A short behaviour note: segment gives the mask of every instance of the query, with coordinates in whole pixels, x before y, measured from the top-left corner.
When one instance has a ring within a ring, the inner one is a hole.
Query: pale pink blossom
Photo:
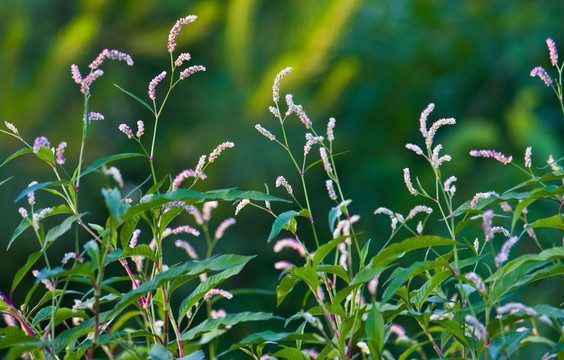
[[[137,246],[139,235],[140,237],[141,230],[139,229],[135,229],[132,233],[132,235],[129,242],[129,246],[130,248],[134,248]]]
[[[484,293],[486,292],[486,288],[483,282],[479,276],[476,273],[472,272],[468,272],[470,273],[466,273],[464,277],[472,283],[473,285],[479,292]]]
[[[255,127],[261,134],[269,139],[269,140],[274,141],[276,137],[274,135],[259,124],[256,124]]]
[[[210,299],[211,297],[215,295],[219,295],[225,298],[230,299],[234,296],[233,295],[227,291],[220,289],[215,288],[210,290],[204,295],[203,299],[206,300]]]
[[[494,214],[493,210],[487,210],[483,213],[482,217],[483,219],[482,223],[482,227],[484,232],[486,242],[494,238],[494,233],[492,227],[492,221]]]
[[[55,153],[56,157],[56,160],[57,164],[61,165],[64,164],[66,159],[63,156],[65,148],[67,147],[67,143],[65,142],[61,142],[56,149]]]
[[[175,241],[175,246],[184,249],[189,257],[194,260],[198,260],[199,258],[193,247],[186,241],[179,239]]]
[[[33,152],[36,153],[38,152],[41,147],[51,148],[50,147],[50,143],[46,137],[42,136],[40,136],[35,139],[33,147]]]
[[[176,40],[177,36],[183,25],[189,24],[193,22],[198,18],[194,15],[190,15],[186,17],[179,19],[171,29],[169,33],[168,42],[168,52],[171,53],[175,50],[176,44]]]
[[[134,135],[131,128],[128,125],[124,124],[120,124],[118,127],[119,130],[123,133],[130,139],[134,137]]]
[[[326,149],[324,147],[320,147],[319,150],[320,152],[320,156],[322,160],[324,168],[327,173],[332,173],[332,169],[331,164],[328,157]]]
[[[525,155],[524,154],[525,167],[530,168],[532,164],[531,158],[532,152],[532,146],[531,148],[530,146],[526,148]]]
[[[418,146],[414,144],[410,143],[409,143],[405,145],[406,148],[413,151],[418,155],[423,155],[423,153],[422,149]]]
[[[239,215],[238,214],[244,207],[250,203],[250,200],[248,199],[242,199],[242,200],[238,202],[237,207],[236,205],[235,215]]]
[[[533,77],[538,76],[545,84],[548,88],[552,83],[553,81],[544,68],[540,67],[536,67],[531,71],[530,76]]]
[[[77,84],[81,85],[83,80],[79,69],[77,65],[73,64],[71,66],[71,73],[72,77],[76,84]]]
[[[286,269],[287,268],[291,268],[295,266],[291,263],[287,261],[279,261],[274,264],[274,268],[278,270]]]
[[[93,82],[94,81],[104,74],[104,72],[100,69],[98,69],[89,74],[86,78],[83,79],[81,87],[81,92],[86,95],[90,95],[90,87]]]
[[[232,142],[224,142],[214,149],[212,153],[209,154],[208,160],[211,164],[221,153],[221,152],[227,148],[232,148],[234,147],[234,143]]]
[[[167,73],[165,70],[158,75],[154,78],[152,80],[149,85],[148,96],[153,100],[157,99],[156,98],[156,86],[166,77]]]
[[[510,250],[515,244],[518,240],[518,236],[513,236],[506,240],[502,247],[501,251],[498,253],[494,260],[496,267],[498,267],[508,259],[509,252]]]
[[[327,140],[331,142],[332,141],[334,140],[334,129],[336,121],[334,117],[331,117],[329,120],[327,127]]]
[[[187,62],[191,59],[191,55],[188,53],[181,53],[177,58],[174,63],[176,67],[180,67],[185,61]]]
[[[489,342],[489,336],[486,327],[473,316],[471,315],[466,315],[465,318],[465,322],[472,326],[475,333],[478,338],[482,340],[484,344],[488,344]]]
[[[6,127],[11,131],[13,132],[11,133],[18,135],[18,129],[11,123],[6,121],[4,122]]]
[[[433,110],[435,106],[432,102],[424,109],[425,110],[421,113],[419,123],[420,121],[420,131],[425,139],[426,137],[427,139],[427,131],[426,122],[429,115]]]
[[[200,234],[201,233],[197,230],[189,226],[185,225],[183,226],[179,226],[173,229],[172,228],[172,233],[176,235],[183,233],[191,234],[191,235],[195,236],[199,236]]]
[[[221,223],[216,230],[215,235],[215,239],[219,239],[223,237],[224,233],[228,227],[229,227],[234,224],[235,224],[236,220],[233,218],[228,218]]]
[[[289,195],[291,195],[293,194],[293,190],[291,186],[284,177],[285,176],[278,176],[275,183],[277,188],[281,186],[282,186],[285,188]]]
[[[306,143],[304,147],[304,157],[308,154],[311,149],[312,146],[319,143],[322,143],[324,139],[322,136],[314,136],[310,133],[306,133],[305,138],[306,136]]]
[[[452,125],[456,124],[456,122],[454,118],[448,118],[444,119],[440,119],[433,123],[430,129],[428,130],[427,135],[425,139],[426,147],[430,148],[433,142],[433,140],[437,130],[442,126],[445,125]]]
[[[293,67],[287,67],[278,73],[274,81],[273,88],[272,86],[273,92],[273,100],[274,102],[278,102],[280,98],[279,93],[281,82],[281,81],[286,75],[292,71],[293,71]]]
[[[137,123],[137,130],[136,137],[140,138],[144,133],[144,124],[142,120],[138,120]]]
[[[204,66],[200,65],[196,65],[187,68],[180,73],[179,78],[181,80],[188,78],[191,75],[197,72],[206,71],[206,69]]]
[[[454,176],[450,176],[444,183],[444,188],[443,186],[444,191],[450,194],[450,196],[453,196],[456,191],[456,186],[451,184],[456,181],[457,181],[457,178]]]
[[[331,179],[327,179],[329,180],[326,180],[326,186],[330,200],[337,200],[337,196],[333,185],[333,181]]]
[[[134,63],[132,59],[129,55],[122,52],[116,50],[112,50],[104,49],[98,56],[89,66],[93,70],[98,69],[107,57],[107,59],[122,61],[125,61],[129,66],[133,66]]]
[[[104,116],[101,114],[97,112],[90,112],[88,115],[89,122],[90,121],[97,121],[104,120]]]
[[[301,243],[294,239],[290,238],[286,238],[277,241],[273,248],[275,252],[279,252],[283,250],[282,249],[286,248],[290,248],[296,251],[300,254],[300,256],[304,257],[306,253],[306,251]]]
[[[415,215],[421,212],[424,212],[428,214],[431,214],[433,210],[429,207],[422,205],[418,205],[411,209],[407,217],[406,216],[406,220],[408,220],[412,219]]]
[[[475,195],[474,196],[470,202],[469,207],[471,209],[475,208],[476,204],[477,204],[478,200],[483,199],[487,199],[491,197],[493,195],[498,196],[497,192],[491,191],[490,192],[478,193]]]
[[[498,161],[504,164],[505,165],[511,162],[512,160],[512,156],[507,157],[501,153],[497,152],[493,150],[470,150],[470,155],[474,157],[480,157],[493,158]]]
[[[113,166],[109,168],[104,167],[103,165],[102,170],[102,171],[104,175],[111,176],[121,189],[124,185],[124,182],[121,174],[118,168],[117,168]]]
[[[418,194],[417,190],[413,187],[413,185],[411,181],[410,172],[409,168],[405,168],[403,169],[404,177],[404,181],[409,192],[414,196]]]
[[[549,51],[551,63],[553,66],[557,66],[558,60],[558,53],[554,42],[551,38],[547,38],[546,41]]]
[[[208,201],[203,204],[202,213],[202,217],[204,221],[209,222],[211,219],[211,211],[216,208],[217,208],[218,204],[219,204],[218,201]]]
[[[31,191],[27,193],[27,195],[28,203],[33,206],[34,205],[36,201],[35,196],[35,192],[33,191]],[[38,184],[38,182],[37,181],[33,181],[28,184],[28,188]]]

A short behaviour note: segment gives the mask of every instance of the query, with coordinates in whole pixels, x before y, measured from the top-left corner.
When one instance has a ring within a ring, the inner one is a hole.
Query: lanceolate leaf
[[[52,187],[62,185],[67,185],[70,183],[67,181],[53,181],[49,182],[46,182],[38,183],[34,185],[28,187],[21,192],[13,202],[17,202],[29,193],[29,192],[38,190],[45,187]]]
[[[552,186],[545,187],[547,188],[538,189],[535,191],[523,201],[516,206],[513,216],[512,224],[511,228],[513,229],[519,218],[523,210],[528,206],[537,200],[545,198],[547,199],[551,198],[556,195],[560,195],[564,194],[564,186],[558,186],[560,187]]]
[[[14,277],[12,284],[11,292],[13,292],[17,286],[29,270],[33,267],[36,262],[42,255],[44,250],[39,252],[33,253],[29,256],[25,265],[17,271]]]
[[[399,243],[392,244],[383,250],[371,260],[369,267],[384,266],[392,262],[396,259],[402,257],[405,253],[423,248],[426,248],[434,246],[448,245],[452,246],[460,244],[453,240],[437,236],[422,236],[421,238],[415,237],[406,239]]]
[[[237,324],[241,322],[258,321],[270,320],[275,317],[271,313],[255,312],[241,312],[243,313],[228,314],[224,317],[213,319],[208,319],[199,324],[183,334],[181,336],[182,341],[190,341],[204,334],[218,329]]]
[[[291,220],[296,216],[300,214],[299,213],[295,211],[291,210],[278,215],[272,226],[272,228],[268,238],[267,242],[269,242],[276,237],[285,226],[290,225]]]
[[[21,155],[22,155],[34,152],[33,151],[33,149],[29,148],[23,148],[10,155],[1,165],[0,163],[0,167],[4,166],[7,163],[17,157]]]
[[[553,216],[536,220],[536,221],[528,226],[527,229],[542,227],[547,228],[552,228],[564,231],[564,219],[563,215],[559,214]]]
[[[61,224],[50,229],[47,234],[45,238],[45,246],[46,246],[61,236],[68,231],[74,222],[85,214],[80,214],[71,216],[64,220]]]
[[[289,341],[304,340],[315,341],[319,340],[311,334],[301,334],[285,332],[281,333],[276,333],[270,330],[254,333],[244,338],[240,341],[231,345],[231,347],[225,352],[219,355],[219,358],[226,353],[249,345],[261,344],[269,342],[276,343],[283,341]]]
[[[139,153],[121,153],[123,154],[119,154],[107,156],[96,161],[81,173],[81,177],[101,167],[106,164],[119,160],[128,158],[137,157],[143,157],[146,155]]]
[[[148,104],[143,100],[137,96],[130,92],[122,88],[116,84],[113,85],[115,86],[124,93],[131,97],[147,108],[154,114],[154,109]]]
[[[31,226],[31,220],[27,218],[23,218],[17,228],[15,230],[7,245],[7,250],[9,249],[13,242],[18,236],[22,234],[24,230],[25,230]]]
[[[374,303],[370,312],[367,317],[365,325],[366,333],[368,339],[367,344],[374,355],[376,359],[380,358],[380,354],[381,354],[384,347],[385,323],[384,319],[382,315],[377,306]]]

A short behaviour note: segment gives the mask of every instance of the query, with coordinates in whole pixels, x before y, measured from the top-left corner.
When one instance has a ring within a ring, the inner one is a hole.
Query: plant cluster
[[[423,110],[418,121],[422,144],[407,143],[406,148],[424,159],[433,175],[433,182],[413,181],[409,167],[402,172],[407,191],[419,200],[406,215],[381,206],[373,214],[389,216],[392,228],[369,238],[359,230],[362,223],[340,180],[337,166],[341,153],[336,152],[335,118],[330,118],[321,132],[290,93],[281,102],[280,83],[294,69],[287,67],[276,76],[273,87],[273,105],[269,109],[279,127],[276,131],[257,123],[256,130],[287,153],[299,181],[293,185],[282,174],[273,183],[290,200],[294,209],[278,212],[274,203],[285,200],[265,193],[227,189],[200,192],[192,189],[197,182],[206,179],[205,169],[233,142],[226,142],[199,158],[194,168],[161,177],[156,174],[154,161],[158,124],[172,89],[195,72],[206,71],[202,65],[183,67],[192,57],[186,52],[176,56],[176,38],[182,27],[196,20],[194,15],[178,20],[169,33],[170,74],[164,70],[149,83],[148,100],[118,88],[149,110],[154,119],[150,145],[146,142],[144,121],[138,121],[136,132],[127,124],[118,125],[121,132],[138,144],[141,152],[110,155],[83,167],[90,128],[104,116],[90,110],[91,86],[104,73],[100,68],[105,60],[117,60],[133,66],[131,56],[115,50],[105,50],[89,65],[90,73],[83,77],[77,64],[71,67],[72,76],[84,97],[79,155],[72,172],[65,157],[66,141],[53,148],[44,136],[28,142],[10,122],[2,132],[20,141],[25,147],[8,157],[4,164],[22,155],[33,154],[51,168],[55,177],[50,182],[31,182],[15,200],[27,199],[28,205],[20,207],[21,221],[8,243],[8,248],[25,230],[34,232],[39,247],[13,276],[12,289],[0,292],[0,308],[7,326],[0,329],[0,348],[8,349],[6,357],[71,359],[105,357],[113,359],[172,358],[197,359],[239,356],[256,359],[398,359],[415,358],[503,359],[516,357],[526,348],[537,345],[544,349],[542,359],[552,359],[563,353],[564,311],[553,304],[522,304],[519,296],[521,289],[532,289],[538,281],[564,274],[564,247],[559,239],[564,223],[561,209],[564,202],[564,171],[551,156],[544,167],[533,167],[531,146],[525,150],[523,165],[496,150],[470,150],[471,157],[490,158],[523,171],[523,181],[503,193],[484,191],[465,201],[457,199],[456,176],[443,173],[442,165],[453,160],[435,140],[440,127],[457,123],[454,118],[438,119],[428,126],[434,103]],[[235,214],[251,205],[273,216],[272,228],[266,240],[280,256],[294,252],[299,264],[282,257],[273,266],[281,275],[276,290],[278,306],[290,297],[301,298],[301,307],[284,321],[285,332],[272,332],[270,324],[280,320],[271,310],[229,313],[215,304],[238,296],[238,291],[226,288],[224,282],[239,274],[252,257],[233,254],[214,255],[215,246],[236,219],[214,220],[211,211],[224,202],[236,202]],[[111,176],[116,185],[101,188],[108,215],[104,224],[86,223],[87,213],[79,204],[80,184],[88,174]],[[150,176],[126,193],[120,171],[109,163],[139,157],[148,160]],[[554,41],[547,39],[551,63],[559,73],[555,81],[539,66],[530,75],[540,77],[547,86],[552,86],[562,106],[561,70]],[[266,330],[235,339],[230,336],[233,325],[260,320]],[[58,260],[47,253],[53,243],[72,240],[74,249]],[[306,132],[299,146],[290,141],[288,124],[298,118]],[[333,204],[326,212],[311,202],[311,195],[321,187]],[[57,205],[43,209],[36,200],[40,193],[54,195]],[[184,262],[167,264],[168,253],[181,248],[186,254]],[[199,255],[188,239],[205,237],[206,253]],[[30,289],[20,289],[25,276],[38,278]],[[327,177],[322,185],[310,181],[311,171]],[[524,241],[533,242],[535,250],[517,251]],[[157,96],[157,87],[168,80],[166,95]],[[63,219],[47,230],[45,218]],[[228,339],[229,345],[221,348],[219,338]]]

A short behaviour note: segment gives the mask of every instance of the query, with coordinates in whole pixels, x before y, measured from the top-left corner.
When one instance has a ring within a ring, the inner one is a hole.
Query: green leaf
[[[315,252],[313,258],[313,266],[316,267],[321,263],[324,259],[336,246],[347,238],[346,236],[341,236],[334,239],[333,239],[327,243],[320,246]]]
[[[528,226],[527,225],[527,230],[533,228],[543,227],[544,228],[552,228],[557,229],[561,231],[564,231],[564,217],[560,214],[558,214],[553,216],[536,220],[536,221]]]
[[[153,108],[143,100],[137,96],[130,92],[122,88],[116,84],[113,85],[117,87],[117,88],[127,95],[131,97],[147,108],[148,108],[151,113],[155,114],[155,112]]]
[[[121,246],[125,249],[129,247],[129,242],[136,227],[141,217],[137,216],[126,221],[122,227],[121,226],[120,235],[120,240]]]
[[[38,183],[34,185],[30,186],[25,189],[18,195],[14,201],[15,202],[17,202],[25,196],[30,192],[38,190],[47,187],[52,187],[62,185],[66,185],[70,183],[68,181],[64,181],[60,180],[62,181],[54,181]]]
[[[95,275],[92,263],[88,262],[89,263],[75,263],[72,269],[66,269],[58,267],[51,269],[44,269],[39,272],[37,279],[39,281],[49,278],[64,277],[69,277],[69,279],[79,276],[85,277],[91,280],[91,281],[95,279]]]
[[[28,228],[31,226],[31,220],[27,218],[23,218],[17,228],[15,230],[13,234],[8,243],[6,250],[9,250],[12,244],[15,240],[17,238]]]
[[[174,356],[170,353],[166,347],[159,343],[155,343],[151,348],[147,354],[151,360],[170,360],[174,359]]]
[[[388,268],[388,266],[384,266],[382,267],[372,268],[363,270],[357,273],[349,285],[353,286],[366,283],[374,279],[374,277],[375,277],[380,274]]]
[[[273,354],[274,357],[279,357],[284,359],[293,360],[301,360],[306,359],[305,355],[299,350],[295,348],[287,347],[281,350],[280,350]]]
[[[244,312],[240,313],[228,314],[224,317],[213,319],[208,319],[195,326],[181,335],[181,341],[191,341],[196,338],[201,336],[206,333],[222,328],[235,325],[242,322],[261,321],[269,320],[275,318],[271,313],[257,312]]]
[[[105,200],[108,209],[110,213],[113,218],[118,223],[122,223],[122,216],[127,210],[128,206],[122,203],[121,194],[118,188],[108,189],[102,187],[102,194]]]
[[[459,322],[451,320],[435,320],[437,321],[433,321],[445,329],[459,341],[459,342],[467,347],[470,347],[466,337],[463,333],[461,329],[461,325]]]
[[[146,155],[139,153],[121,153],[123,154],[118,154],[107,156],[96,161],[87,168],[81,173],[81,177],[91,172],[96,170],[104,165],[118,160],[135,157],[143,157]]]
[[[370,267],[374,268],[377,266],[384,266],[392,262],[396,259],[402,257],[405,253],[423,248],[428,248],[434,246],[451,245],[449,246],[460,245],[458,242],[445,238],[437,236],[422,236],[421,238],[415,237],[409,238],[404,240],[399,243],[394,243],[381,251],[370,261]]]
[[[35,153],[38,158],[44,161],[51,166],[55,164],[55,160],[54,153],[48,148],[44,146],[41,146],[37,152],[38,153]]]
[[[374,355],[375,358],[380,358],[385,343],[384,339],[385,331],[385,322],[381,312],[379,311],[377,306],[374,303],[370,312],[367,317],[365,325],[367,340],[367,344]]]
[[[335,274],[341,278],[348,284],[350,283],[350,279],[348,274],[344,267],[341,265],[322,265],[317,267],[317,271],[319,272]]]
[[[290,273],[297,277],[305,282],[313,293],[316,293],[320,280],[317,274],[317,270],[310,266],[305,266],[300,268],[294,268],[296,267],[290,269]]]
[[[294,332],[290,333],[286,332],[280,333],[276,333],[270,330],[266,330],[268,331],[257,332],[247,336],[238,342],[231,345],[229,349],[223,353],[218,356],[219,357],[227,353],[240,348],[251,345],[267,343],[277,343],[283,341],[305,340],[308,341],[313,342],[317,340],[312,334],[298,334]]]
[[[106,264],[108,264],[119,259],[127,258],[135,256],[141,256],[154,262],[157,263],[157,258],[155,252],[146,244],[139,244],[135,248],[125,247],[124,250],[118,249],[114,250],[111,254],[108,255],[107,259]]]
[[[424,302],[427,298],[435,289],[439,285],[444,281],[449,278],[452,274],[449,270],[445,270],[434,275],[424,283],[421,287],[412,298],[412,303],[415,303],[417,310],[420,311],[422,306]]]
[[[540,189],[535,189],[528,198],[517,205],[513,214],[511,229],[513,230],[517,221],[518,221],[523,210],[528,206],[534,202],[539,199],[547,198],[551,198],[556,195],[560,195],[564,194],[564,186],[557,187],[555,186],[550,186]]]
[[[291,210],[285,212],[280,214],[273,223],[267,242],[269,242],[277,236],[281,231],[284,227],[289,226],[292,219],[299,214],[298,212]]]
[[[63,221],[60,225],[54,227],[49,230],[45,238],[44,247],[51,243],[68,231],[75,221],[82,217],[85,214],[74,215],[69,217]]]
[[[391,282],[385,289],[382,299],[383,303],[387,302],[404,283],[408,280],[412,278],[416,275],[422,272],[427,270],[429,266],[433,267],[438,266],[435,261],[425,261],[421,262],[416,262],[406,268],[397,268],[390,276]]]
[[[276,289],[277,295],[277,306],[279,306],[283,300],[293,289],[301,280],[298,277],[294,276],[285,276],[280,282]]]
[[[23,278],[27,273],[34,265],[38,259],[42,256],[44,250],[35,253],[33,253],[29,256],[25,265],[17,271],[15,275],[12,283],[11,292],[12,293]]]
[[[11,155],[1,164],[0,165],[1,168],[3,166],[15,158],[25,154],[32,153],[33,151],[33,149],[29,148],[22,148]]]

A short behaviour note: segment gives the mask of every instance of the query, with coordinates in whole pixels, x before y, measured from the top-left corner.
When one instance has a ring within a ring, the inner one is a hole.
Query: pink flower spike
[[[65,159],[63,155],[64,153],[65,147],[66,149],[67,143],[65,142],[61,142],[56,149],[56,150],[55,154],[57,158],[56,159],[57,164],[61,165],[65,163]]]
[[[234,224],[235,224],[236,220],[233,218],[228,218],[221,223],[216,230],[215,235],[215,239],[219,239],[222,238],[227,228]]]
[[[294,239],[290,238],[286,238],[277,241],[273,248],[274,251],[278,253],[279,252],[283,249],[286,248],[290,248],[296,251],[303,257],[305,256],[306,252],[304,248],[301,243]]]
[[[191,59],[191,55],[188,53],[183,53],[178,56],[174,63],[176,67],[180,67],[185,61],[187,62]]]
[[[232,294],[224,290],[215,288],[210,290],[204,295],[203,299],[206,300],[210,299],[212,296],[217,295],[223,296],[225,298],[230,299],[234,296]]]
[[[191,75],[197,72],[203,71],[207,71],[205,67],[200,65],[195,65],[197,66],[192,66],[187,68],[180,73],[179,78],[181,80],[188,78]]]
[[[77,65],[73,64],[71,66],[71,72],[73,80],[78,84],[81,85],[83,80],[81,74]]]
[[[277,188],[281,186],[282,186],[285,188],[289,195],[291,195],[293,194],[293,190],[291,186],[284,177],[285,176],[278,176],[275,183]]]
[[[137,130],[136,137],[140,138],[144,133],[144,124],[142,120],[138,120],[140,121],[137,121]]]
[[[88,115],[89,122],[90,121],[99,121],[104,120],[104,116],[102,114],[95,112],[90,112]]]
[[[198,260],[199,258],[193,247],[187,242],[182,240],[176,240],[175,242],[175,246],[180,248],[184,249],[189,257],[194,260]]]
[[[329,180],[326,180],[326,186],[330,200],[337,200],[337,196],[333,185],[333,181],[331,179],[327,179]]]
[[[36,153],[37,153],[42,146],[48,148],[50,148],[50,144],[46,137],[42,136],[35,139],[33,147],[33,152]]]
[[[496,160],[504,164],[505,165],[511,162],[512,160],[512,156],[507,157],[501,153],[497,152],[494,150],[471,150],[470,153],[471,156],[476,157],[494,158]]]
[[[208,161],[211,163],[219,156],[224,149],[228,148],[232,148],[234,147],[234,143],[232,142],[224,142],[214,149],[213,152],[209,154]]]
[[[404,177],[404,181],[408,190],[412,195],[416,196],[418,193],[418,192],[413,186],[410,176],[410,172],[409,168],[405,168],[403,169]]]
[[[138,240],[141,230],[137,229],[136,228],[133,232],[129,242],[129,247],[131,248],[135,248],[137,245]]]
[[[105,73],[102,70],[98,69],[91,73],[82,81],[81,92],[86,95],[90,95],[90,87],[93,82]]]
[[[202,217],[204,221],[209,222],[211,219],[211,211],[216,208],[217,208],[218,204],[219,204],[218,201],[208,201],[206,202],[205,202],[202,208]]]
[[[538,76],[545,84],[548,88],[552,83],[553,81],[551,78],[547,73],[545,69],[539,66],[540,67],[536,67],[531,71],[530,76],[533,77]]]
[[[124,61],[130,66],[134,64],[132,59],[129,55],[122,52],[116,50],[112,50],[104,49],[98,56],[89,66],[90,68],[94,70],[101,66],[105,59]]]
[[[334,140],[334,129],[336,121],[334,117],[331,117],[329,120],[327,127],[327,140],[331,142]]]
[[[532,152],[532,146],[531,148],[530,146],[526,148],[524,159],[525,161],[525,167],[530,168],[532,164],[531,158]]]
[[[547,45],[549,50],[551,63],[553,66],[557,66],[558,60],[558,55],[554,41],[550,38],[547,38],[546,41]]]
[[[273,141],[276,139],[275,135],[274,135],[259,124],[256,124],[255,127],[262,135],[266,137],[270,140]]]
[[[183,25],[189,24],[193,22],[198,18],[194,15],[190,15],[186,17],[179,19],[171,29],[169,33],[168,44],[168,52],[171,53],[175,50],[176,44],[176,39],[180,30]]]
[[[440,119],[433,123],[430,129],[428,130],[427,135],[425,140],[426,144],[427,147],[430,148],[433,142],[434,137],[437,131],[441,126],[446,125],[452,125],[456,124],[456,122],[454,118],[447,118],[445,119]]]
[[[478,193],[474,196],[470,202],[469,207],[469,209],[471,209],[475,208],[476,204],[477,204],[478,200],[482,199],[486,199],[492,196],[493,195],[498,196],[498,194],[496,192],[492,191],[491,192],[479,193]]]
[[[320,156],[322,160],[324,168],[327,173],[332,173],[332,169],[331,164],[329,161],[326,149],[324,147],[320,147],[319,149],[320,153]]]
[[[291,263],[287,261],[279,261],[274,264],[274,268],[278,270],[281,270],[294,267],[295,266]]]
[[[413,151],[418,155],[423,155],[423,153],[422,149],[418,146],[414,144],[409,143],[405,145],[406,148]]]
[[[178,189],[178,188],[182,182],[186,179],[190,177],[196,177],[196,175],[197,175],[195,171],[191,169],[186,169],[177,175],[173,181],[172,188],[173,191]]]
[[[434,103],[430,103],[422,113],[421,112],[419,123],[420,121],[420,131],[425,139],[426,137],[427,139],[427,131],[426,122],[429,115],[433,110],[435,106]]]
[[[274,102],[278,102],[280,98],[279,93],[281,82],[281,81],[286,75],[292,71],[293,71],[293,67],[287,67],[278,73],[274,81],[273,88],[273,100]]]
[[[494,238],[494,232],[492,226],[492,221],[494,214],[493,210],[488,210],[483,213],[482,217],[483,219],[482,223],[482,227],[484,232],[486,242]]]
[[[485,345],[489,342],[489,336],[486,327],[473,316],[471,315],[466,315],[465,318],[465,322],[472,326],[474,331],[478,337],[478,338],[482,340]]]
[[[496,267],[498,267],[508,259],[509,252],[514,245],[515,245],[518,240],[518,236],[513,236],[508,239],[503,245],[501,250],[497,255],[494,260]]]
[[[148,94],[151,99],[154,100],[156,99],[156,86],[166,77],[167,73],[168,72],[164,71],[158,75],[150,82],[149,87]]]
[[[118,129],[126,135],[130,139],[134,137],[134,135],[131,128],[128,125],[124,124],[120,124],[118,127]]]
[[[456,186],[451,184],[456,181],[457,181],[457,178],[454,176],[450,176],[444,183],[444,191],[450,194],[450,196],[453,196],[456,191]]]
[[[484,293],[486,292],[486,288],[483,282],[479,276],[475,273],[474,272],[470,272],[464,275],[465,278],[470,281],[479,292]]]
[[[406,218],[406,220],[410,220],[411,219],[417,214],[421,212],[424,212],[428,214],[430,214],[434,211],[431,208],[423,205],[420,205],[416,206],[412,209],[411,210]]]

